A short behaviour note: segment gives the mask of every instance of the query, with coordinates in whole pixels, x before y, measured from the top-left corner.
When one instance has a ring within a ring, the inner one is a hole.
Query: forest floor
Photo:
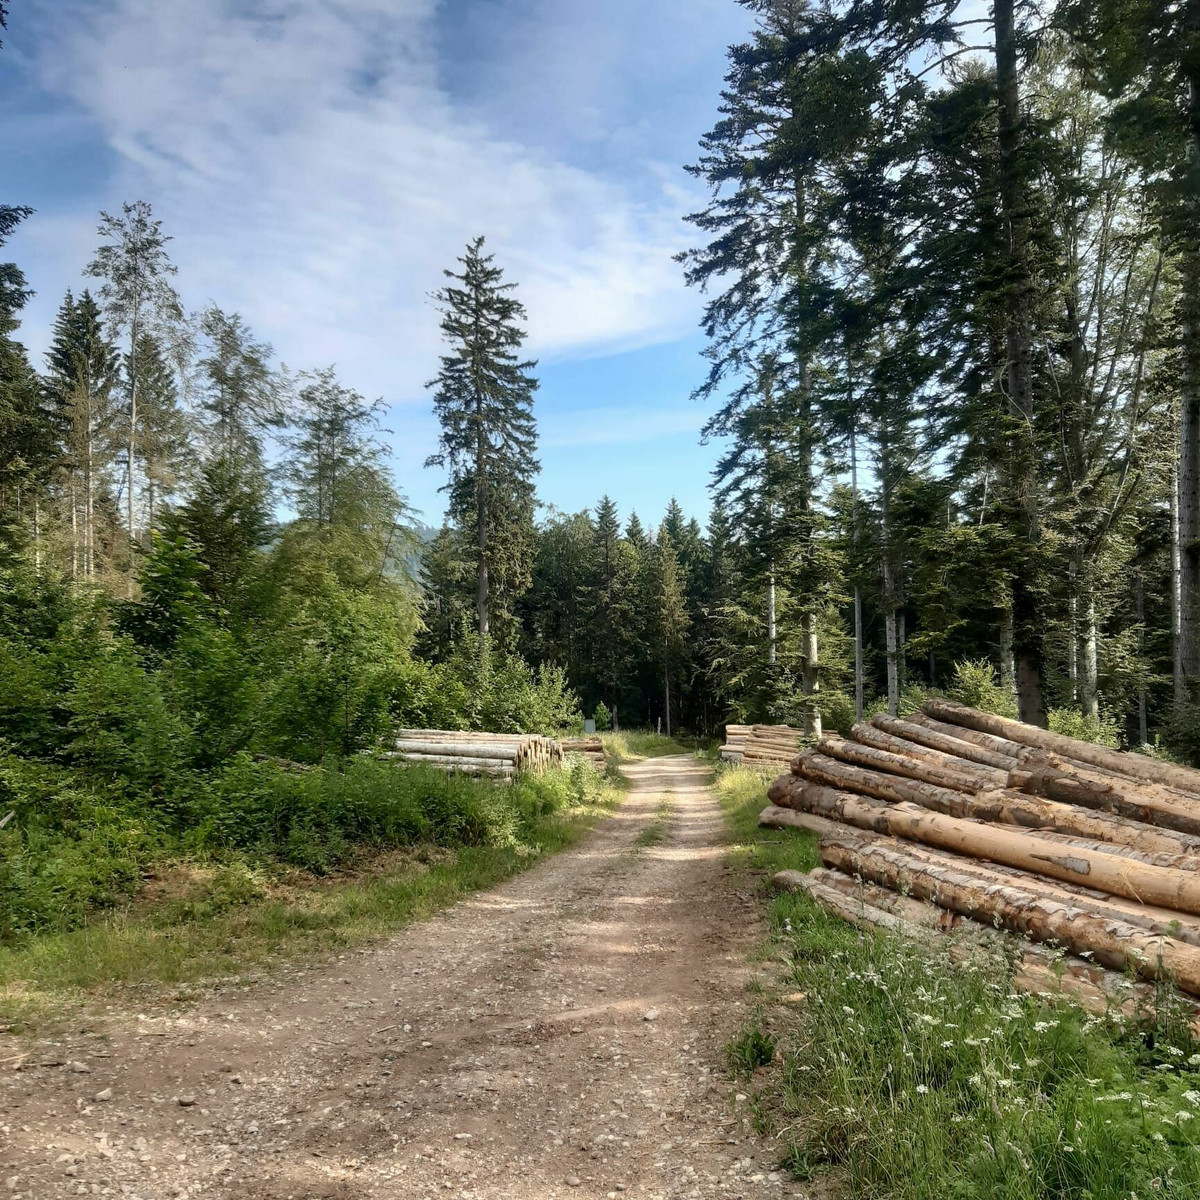
[[[760,905],[726,864],[726,833],[707,767],[688,755],[629,763],[630,792],[617,810],[580,844],[381,943],[235,990],[217,990],[183,1015],[106,1014],[102,1024],[1,1052],[21,1051],[0,1066],[0,1196],[29,1200],[78,1195],[115,1195],[154,1200],[186,1195],[222,1195],[255,1200],[446,1196],[475,1200],[566,1197],[770,1197],[805,1194],[775,1167],[779,1150],[754,1136],[749,1102],[725,1073],[725,1046],[751,1014],[753,969],[746,958],[762,933]]]

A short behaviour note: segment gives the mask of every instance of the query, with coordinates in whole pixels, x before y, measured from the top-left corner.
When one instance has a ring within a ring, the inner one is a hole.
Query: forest
[[[709,513],[634,514],[606,495],[587,511],[563,514],[537,492],[537,366],[522,350],[530,332],[519,289],[481,237],[471,239],[436,291],[444,348],[428,388],[441,437],[426,466],[445,477],[446,524],[420,526],[389,468],[382,408],[320,363],[286,371],[241,313],[186,307],[167,229],[144,199],[99,215],[95,250],[77,281],[27,280],[18,263],[0,263],[0,799],[56,828],[88,807],[150,802],[165,822],[200,839],[269,837],[221,830],[230,794],[277,787],[282,765],[344,761],[401,725],[504,731],[647,726],[713,737],[727,721],[793,722],[814,736],[874,711],[907,712],[931,688],[1081,736],[1195,761],[1200,654],[1200,250],[1196,35],[1191,7],[1144,0],[1068,0],[1046,7],[997,0],[993,20],[975,20],[961,4],[740,0],[756,21],[752,37],[732,48],[716,119],[688,169],[710,198],[690,219],[695,245],[679,266],[704,297],[709,366],[696,411],[719,454]],[[32,362],[19,337],[28,294],[66,284],[48,355]],[[38,214],[16,202],[0,209],[0,242]]]

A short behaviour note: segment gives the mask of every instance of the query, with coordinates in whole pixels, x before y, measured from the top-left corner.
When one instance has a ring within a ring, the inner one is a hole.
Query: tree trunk
[[[1138,744],[1144,746],[1148,744],[1147,709],[1147,696],[1145,682],[1145,628],[1144,605],[1144,571],[1140,562],[1135,570],[1135,615],[1137,623],[1137,638],[1140,672],[1137,694],[1138,726]]]
[[[1013,617],[1011,601],[1001,609],[1001,621],[999,635],[999,670],[1001,687],[1006,693],[1016,695],[1016,671],[1013,647]]]
[[[777,657],[776,640],[777,636],[776,623],[776,579],[773,561],[769,567],[768,580],[767,609],[768,639],[768,663],[774,667]]]
[[[888,709],[891,716],[897,716],[899,695],[898,648],[895,580],[893,571],[891,541],[891,508],[892,468],[888,425],[886,419],[880,423],[879,440],[880,486],[880,550],[883,587],[882,602],[885,630],[886,676]]]
[[[862,722],[864,711],[863,630],[863,621],[861,591],[856,580],[853,591],[854,642],[854,676],[855,718],[857,722]],[[856,549],[860,531],[859,527],[860,521],[858,495],[856,442],[855,431],[853,425],[850,434],[850,448],[852,503],[852,531]]]
[[[33,533],[35,572],[40,576],[42,569],[43,551],[41,542],[40,503],[40,490],[35,484],[34,493],[33,522]]]
[[[86,415],[84,485],[85,494],[84,523],[84,575],[90,581],[94,578],[95,568],[94,495],[94,424],[92,403],[89,395],[88,410]]]
[[[794,806],[859,827],[997,863],[1039,875],[1097,889],[1118,896],[1192,914],[1200,914],[1200,873],[1156,866],[1117,855],[1059,843],[1016,828],[940,814],[909,803],[891,804],[825,788],[805,788]]]
[[[1182,560],[1179,513],[1180,485],[1179,470],[1175,468],[1170,495],[1171,546],[1171,572],[1170,595],[1173,697],[1176,720],[1180,720],[1183,715],[1186,697],[1183,651],[1182,614]]]
[[[1189,830],[1147,826],[1138,820],[1023,793],[1009,788],[970,795],[921,780],[890,775],[851,764],[811,751],[798,757],[789,776],[778,777],[768,789],[768,798],[781,806],[808,809],[816,802],[818,812],[836,816],[825,793],[832,790],[838,798],[851,793],[874,802],[913,804],[935,813],[963,819],[1058,833],[1147,852],[1195,856],[1200,829],[1193,814]]]
[[[816,739],[822,737],[822,719],[819,704],[818,649],[817,623],[816,614],[810,609],[804,613],[802,620],[803,640],[802,692],[807,702],[804,709],[803,727],[806,736]]]
[[[1085,599],[1082,611],[1083,616],[1080,641],[1079,702],[1083,716],[1098,719],[1098,661],[1095,599],[1089,582],[1085,589]]]
[[[1169,937],[1151,934],[1132,925],[1089,913],[1082,899],[1078,907],[1067,906],[1055,898],[1044,898],[1037,893],[1037,879],[1030,879],[1027,886],[981,886],[979,881],[953,867],[925,862],[906,853],[906,848],[876,841],[864,842],[828,834],[821,844],[822,861],[838,869],[989,924],[998,925],[1037,941],[1056,943],[1078,954],[1089,954],[1105,966],[1118,970],[1133,969],[1147,978],[1171,980],[1190,994],[1200,994],[1200,950]]]
[[[670,665],[668,649],[664,641],[664,706],[667,736],[671,737],[671,704],[670,681]]]
[[[1007,243],[1006,253],[1009,282],[1005,338],[1007,401],[1018,427],[1014,436],[1013,457],[1017,493],[1021,506],[1023,546],[1016,565],[1013,583],[1013,627],[1018,709],[1021,719],[1040,726],[1046,723],[1040,676],[1040,638],[1034,578],[1040,532],[1037,459],[1033,428],[1034,413],[1030,312],[1031,283],[1028,253],[1030,230],[1020,162],[1023,134],[1019,87],[1017,38],[1014,18],[1015,0],[995,0],[993,7],[997,88],[1000,109],[998,147],[1001,210]]]
[[[69,492],[71,511],[71,541],[72,545],[71,576],[73,582],[78,581],[80,570],[80,546],[78,500],[76,493],[76,484],[74,472],[71,481]]]
[[[1008,772],[913,744],[868,724],[857,724],[851,732],[853,741],[826,735],[817,746],[820,751],[842,760],[870,768],[938,784],[957,790],[973,793],[1007,787]]]
[[[1019,765],[1019,759],[1014,755],[1006,755],[934,730],[924,725],[878,714],[872,717],[872,724],[877,728],[896,737],[962,759],[999,769],[1007,772]]]
[[[1146,756],[1122,753],[964,706],[941,700],[929,700],[925,706],[925,711],[936,719],[1004,738],[1030,746],[1037,746],[1124,776],[1162,784],[1200,797],[1200,771]]]

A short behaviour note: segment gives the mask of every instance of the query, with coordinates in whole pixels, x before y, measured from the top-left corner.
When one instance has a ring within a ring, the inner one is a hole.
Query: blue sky
[[[240,312],[294,370],[335,362],[345,382],[388,403],[387,425],[398,481],[428,521],[441,515],[440,474],[421,467],[437,436],[423,384],[437,370],[438,319],[428,297],[470,236],[483,233],[529,309],[530,352],[540,358],[541,498],[564,511],[591,505],[604,491],[647,521],[658,518],[671,494],[702,519],[715,449],[697,444],[706,409],[688,397],[702,375],[699,296],[685,289],[671,255],[694,240],[682,218],[704,195],[682,170],[715,116],[727,45],[745,34],[748,18],[734,0],[78,0],[19,0],[0,61],[0,153],[8,166],[2,199],[38,209],[9,246],[37,292],[21,334],[39,360],[60,294],[83,283],[79,273],[94,249],[97,212],[136,198],[149,199],[170,235],[184,301],[195,309],[211,301]]]

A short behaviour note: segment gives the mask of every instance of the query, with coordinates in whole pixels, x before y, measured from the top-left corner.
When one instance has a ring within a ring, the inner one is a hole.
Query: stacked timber
[[[561,745],[563,753],[568,755],[573,754],[582,756],[592,763],[597,769],[603,771],[606,764],[606,754],[602,740],[599,735],[578,738],[561,740]]]
[[[419,729],[399,730],[389,756],[406,762],[423,763],[443,770],[507,778],[526,772],[540,773],[551,766],[561,765],[563,758],[562,746],[552,739],[532,734],[505,734]]]
[[[828,736],[793,759],[790,772],[774,780],[760,823],[777,827],[799,826],[819,833],[822,870],[800,881],[787,872],[780,885],[803,888],[836,912],[925,937],[930,929],[966,925],[978,942],[986,928],[1003,929],[1068,952],[1071,988],[1096,1000],[1119,990],[1111,971],[1126,972],[1150,982],[1168,980],[1193,996],[1200,996],[1200,771],[1083,742],[949,702],[931,699],[922,712],[903,720],[880,715],[854,727],[848,738]],[[1045,980],[1045,952],[1027,953],[1016,979]]]
[[[769,768],[788,763],[800,750],[803,740],[803,732],[787,725],[731,725],[726,725],[726,740],[719,750],[722,761],[733,762],[755,767]]]

